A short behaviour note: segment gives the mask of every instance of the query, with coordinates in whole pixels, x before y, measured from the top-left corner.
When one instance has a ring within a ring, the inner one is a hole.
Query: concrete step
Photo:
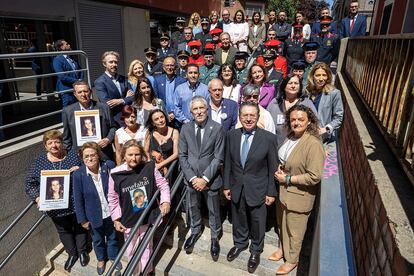
[[[59,276],[63,275],[80,276],[93,275],[97,275],[96,269],[97,263],[96,255],[93,250],[89,253],[90,261],[88,265],[84,267],[81,266],[79,260],[75,264],[71,269],[70,273],[64,270],[64,265],[69,255],[63,250],[63,246],[64,245],[60,244],[46,256],[47,264],[48,264],[40,273],[41,276],[46,275]],[[122,262],[124,269],[127,264],[127,259],[123,257]],[[106,266],[107,271],[109,268],[111,263],[109,261]]]
[[[233,262],[228,262],[226,257],[228,252],[233,246],[233,240],[231,232],[231,225],[226,222],[223,227],[223,235],[220,241],[220,255],[217,263],[213,262],[210,255],[210,248],[211,242],[210,229],[206,226],[200,238],[197,242],[192,253],[189,256],[197,255],[194,258],[202,257],[214,265],[220,264],[235,270],[235,274],[231,273],[228,275],[237,275],[237,271],[243,271],[247,274],[247,263],[250,256],[249,250],[243,251]],[[255,275],[267,276],[274,275],[276,270],[284,261],[273,262],[266,259],[277,249],[277,235],[270,232],[265,237],[265,243],[264,250],[261,256],[260,264],[256,270]],[[171,249],[175,249],[180,254],[186,254],[185,250],[181,250],[185,241],[190,235],[190,231],[185,227],[185,223],[183,219],[178,219],[174,230],[166,237],[165,244],[170,246]],[[289,274],[291,276],[296,275],[296,269]],[[200,269],[196,271],[203,273]],[[164,255],[161,259],[164,260]]]

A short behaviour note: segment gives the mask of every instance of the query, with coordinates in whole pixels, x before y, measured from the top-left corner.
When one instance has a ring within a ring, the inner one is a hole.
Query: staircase
[[[243,251],[234,261],[228,262],[226,258],[228,252],[233,245],[232,234],[232,226],[227,220],[223,224],[223,235],[220,241],[220,245],[221,249],[219,258],[217,262],[213,261],[210,255],[210,229],[206,226],[202,235],[194,247],[192,254],[187,254],[182,248],[186,238],[190,235],[189,229],[185,228],[185,223],[183,217],[177,217],[175,226],[167,236],[162,247],[158,253],[154,265],[156,275],[171,275],[175,276],[182,275],[188,276],[189,275],[199,276],[206,275],[224,275],[228,276],[235,275],[239,276],[246,275],[274,276],[277,268],[284,261],[273,262],[266,259],[277,249],[278,239],[273,230],[266,233],[264,251],[261,256],[260,264],[253,275],[247,272],[247,264],[250,254],[248,250]],[[40,272],[40,275],[50,275],[54,276],[67,275],[81,276],[88,275],[97,275],[96,270],[97,261],[93,250],[90,254],[91,260],[88,266],[84,267],[80,266],[79,261],[73,267],[70,274],[64,270],[64,264],[67,258],[67,255],[61,244],[46,256],[48,265]],[[307,265],[302,265],[308,262],[309,257],[301,256],[301,262],[300,266],[289,274],[290,276],[299,275],[307,275]],[[123,259],[123,266],[126,267],[127,260]]]

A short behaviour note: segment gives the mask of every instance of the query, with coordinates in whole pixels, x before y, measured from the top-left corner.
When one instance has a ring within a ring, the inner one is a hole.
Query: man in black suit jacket
[[[260,261],[260,255],[263,250],[266,222],[266,205],[270,205],[274,202],[277,191],[274,176],[278,163],[276,136],[265,130],[256,127],[259,116],[259,108],[256,104],[249,102],[243,102],[239,110],[239,117],[243,127],[239,129],[235,129],[228,132],[226,139],[224,170],[224,195],[232,204],[232,214],[234,247],[229,252],[227,256],[228,261],[233,261],[243,250],[247,249],[249,242],[249,237],[251,237],[250,249],[251,254],[248,263],[248,269],[249,273],[253,273],[257,267]]]
[[[110,108],[115,121],[119,125],[123,125],[123,122],[121,120],[121,112],[124,105],[128,105],[132,104],[134,92],[131,89],[131,87],[126,77],[117,73],[118,69],[119,54],[114,51],[106,51],[102,57],[102,61],[105,71],[102,75],[95,80],[95,85],[96,93],[101,103],[106,103]]]
[[[187,184],[187,210],[190,217],[191,235],[185,243],[184,248],[189,254],[195,243],[201,234],[202,217],[200,208],[201,204],[201,197],[206,198],[209,214],[209,223],[211,231],[211,255],[214,261],[217,261],[220,249],[218,240],[221,230],[219,192],[222,185],[222,179],[220,173],[220,168],[224,159],[224,131],[220,124],[219,124],[208,117],[208,105],[206,100],[201,96],[194,96],[191,102],[190,109],[194,120],[187,124],[183,125],[180,135],[179,148],[179,160]]]
[[[175,57],[176,53],[176,51],[171,47],[170,42],[170,38],[168,34],[164,33],[160,35],[160,45],[161,47],[157,49],[157,60],[162,63],[166,57],[171,56]]]
[[[66,150],[76,149],[80,146],[77,143],[77,137],[74,112],[76,111],[91,110],[99,110],[99,115],[101,134],[102,139],[96,143],[98,143],[102,150],[104,160],[114,160],[114,153],[111,145],[114,139],[116,128],[115,121],[114,121],[109,108],[106,104],[91,100],[91,89],[86,81],[76,81],[73,86],[74,91],[73,93],[78,102],[72,104],[64,108],[62,112],[63,128],[64,126],[63,137],[63,143]]]

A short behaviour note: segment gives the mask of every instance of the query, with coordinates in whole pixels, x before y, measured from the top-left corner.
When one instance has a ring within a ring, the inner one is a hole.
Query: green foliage
[[[270,10],[275,10],[277,14],[281,9],[287,12],[288,21],[293,22],[295,15],[296,11],[300,10],[304,12],[306,17],[308,21],[312,22],[318,18],[320,11],[321,7],[328,6],[329,8],[329,4],[324,0],[269,0],[267,2],[267,6],[266,10],[267,14]]]
[[[300,2],[300,0],[270,0],[268,1],[267,2],[267,7],[266,11],[267,13],[272,10],[275,10],[276,12],[277,13],[282,10],[286,12],[288,19],[289,22],[291,18],[293,18],[296,11],[297,7]]]

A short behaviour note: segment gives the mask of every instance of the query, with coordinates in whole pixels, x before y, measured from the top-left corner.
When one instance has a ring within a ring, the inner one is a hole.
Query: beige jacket
[[[280,187],[280,202],[289,210],[304,213],[312,210],[316,194],[317,193],[323,172],[325,158],[325,154],[321,140],[309,134],[305,133],[290,154],[285,165],[285,169],[291,176],[295,176],[300,184],[292,184],[287,187],[281,184]]]

